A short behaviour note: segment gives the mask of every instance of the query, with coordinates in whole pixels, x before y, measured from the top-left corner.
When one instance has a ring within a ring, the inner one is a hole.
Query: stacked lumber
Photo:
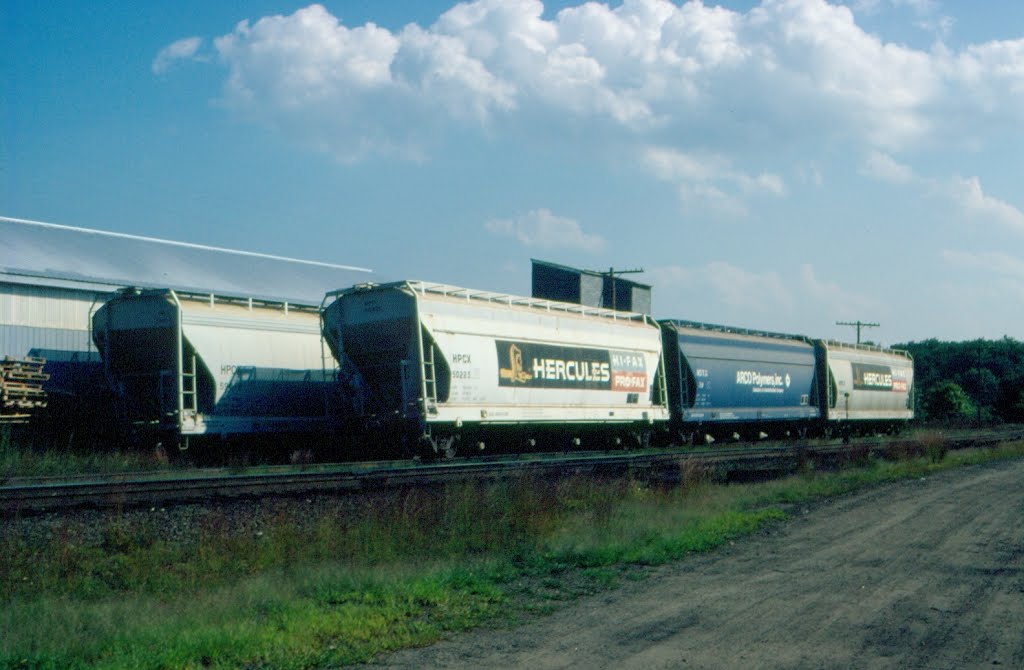
[[[28,420],[34,410],[47,406],[47,399],[43,384],[50,376],[42,371],[46,359],[31,357],[17,359],[6,355],[0,363],[0,423],[20,423]]]

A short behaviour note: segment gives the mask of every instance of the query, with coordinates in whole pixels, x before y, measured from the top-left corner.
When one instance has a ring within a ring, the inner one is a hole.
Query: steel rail
[[[523,476],[615,475],[630,472],[662,480],[680,478],[682,466],[702,468],[718,477],[794,470],[806,461],[829,464],[871,455],[888,455],[894,453],[924,453],[927,449],[920,438],[889,441],[873,439],[843,444],[802,444],[783,446],[735,446],[720,448],[677,448],[637,452],[531,453],[500,459],[463,459],[427,464],[405,461],[365,462],[316,466],[271,468],[255,473],[220,469],[177,473],[173,471],[65,478],[10,479],[0,487],[0,510],[5,514],[52,512],[84,507],[114,508],[191,503],[218,499],[327,493],[340,494],[383,490],[403,486],[423,486],[465,481],[495,480]],[[949,448],[980,447],[1024,439],[1024,429],[1013,432],[979,433],[945,439],[943,444]]]

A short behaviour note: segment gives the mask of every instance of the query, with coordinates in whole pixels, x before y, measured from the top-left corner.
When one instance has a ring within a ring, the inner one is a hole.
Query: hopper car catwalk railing
[[[810,461],[827,464],[844,462],[856,456],[924,452],[921,441],[912,439],[866,440],[845,444],[733,447],[714,449],[675,449],[652,452],[602,452],[525,454],[500,460],[471,459],[424,465],[409,461],[369,462],[308,466],[300,470],[293,467],[266,468],[257,473],[238,473],[225,470],[165,471],[100,476],[84,475],[75,477],[10,479],[0,486],[0,508],[5,514],[55,512],[84,507],[112,508],[204,502],[215,499],[298,495],[318,493],[333,494],[366,492],[403,486],[435,485],[459,481],[491,480],[530,474],[545,476],[633,474],[653,479],[670,480],[679,475],[681,464],[694,464],[720,476],[793,471],[800,463]],[[985,447],[1024,439],[1024,428],[1011,430],[978,432],[945,439],[950,448]]]
[[[550,312],[560,312],[590,316],[596,316],[619,321],[639,321],[653,323],[653,319],[648,315],[572,303],[558,302],[545,299],[520,296],[496,292],[470,289],[452,285],[418,280],[406,280],[405,285],[411,290],[422,295],[431,294],[504,305],[529,307]],[[367,283],[326,293],[323,305],[342,294],[361,287],[372,288],[378,284]]]

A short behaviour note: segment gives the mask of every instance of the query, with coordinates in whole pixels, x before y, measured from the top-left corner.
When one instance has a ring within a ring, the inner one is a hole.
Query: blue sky
[[[638,280],[654,284],[654,315],[849,339],[855,334],[835,321],[879,321],[866,336],[886,344],[923,339],[1024,338],[1024,193],[1020,187],[1024,137],[1024,3],[1008,0],[974,3],[931,0],[778,0],[671,4],[654,0],[590,4],[484,0],[469,3],[399,2],[35,2],[8,0],[0,12],[0,215],[369,267],[387,278],[419,278],[522,294],[530,292],[530,257],[593,269],[643,267]]]

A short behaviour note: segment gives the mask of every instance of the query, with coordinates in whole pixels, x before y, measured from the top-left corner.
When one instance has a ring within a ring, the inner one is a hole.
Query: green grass
[[[158,452],[116,448],[104,449],[76,449],[48,440],[33,441],[26,438],[27,427],[0,424],[0,483],[10,477],[34,477],[72,475],[84,473],[117,473],[163,469],[169,467],[166,455]]]
[[[195,521],[193,532],[171,538],[161,512],[111,515],[96,540],[84,541],[70,525],[56,525],[48,540],[29,541],[9,531],[0,538],[0,668],[318,668],[367,660],[382,651],[429,643],[451,632],[546,613],[579,596],[643,577],[647,566],[678,560],[690,553],[708,551],[785,519],[792,506],[844,494],[880,483],[924,475],[949,468],[1024,455],[1024,443],[990,450],[962,451],[897,461],[870,461],[866,466],[829,473],[811,471],[765,484],[719,485],[704,481],[695,470],[676,487],[654,487],[630,479],[598,480],[575,478],[553,481],[530,477],[489,484],[459,484],[436,490],[412,489],[350,499],[312,513],[276,511],[242,526],[226,512],[211,511]]]
[[[111,475],[131,472],[166,473],[201,465],[205,455],[225,453],[224,467],[252,472],[264,467],[282,465],[289,462],[290,453],[286,451],[284,443],[267,440],[250,449],[232,451],[238,444],[210,438],[208,444],[196,446],[186,452],[180,452],[173,445],[144,448],[118,441],[103,443],[86,442],[62,444],[56,439],[44,437],[29,438],[28,426],[0,425],[0,483],[11,478],[55,477],[81,475]]]

